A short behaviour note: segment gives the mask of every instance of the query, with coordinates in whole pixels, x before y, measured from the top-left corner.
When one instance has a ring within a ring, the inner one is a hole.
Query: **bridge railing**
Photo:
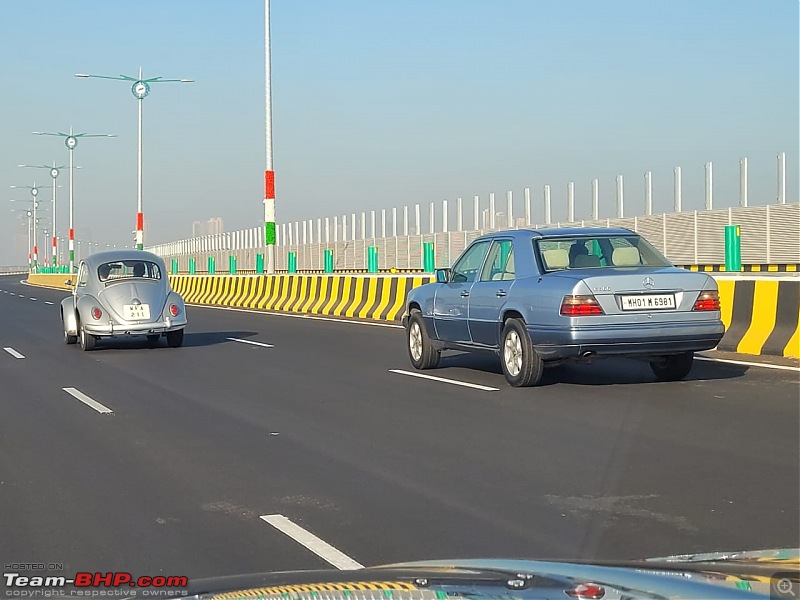
[[[800,204],[774,204],[765,206],[741,207],[622,218],[611,218],[542,224],[521,222],[514,227],[545,228],[563,226],[592,227],[602,226],[625,227],[642,235],[659,249],[675,264],[723,264],[725,257],[725,225],[735,224],[741,227],[741,255],[743,264],[800,264]],[[423,270],[424,244],[433,243],[436,267],[449,266],[470,242],[483,233],[508,227],[493,228],[465,231],[442,231],[417,235],[365,236],[338,231],[335,236],[320,223],[319,232],[312,232],[306,223],[305,235],[279,236],[276,251],[276,269],[285,271],[289,266],[289,252],[294,253],[297,271],[323,271],[326,250],[332,250],[335,270],[368,270],[370,247],[377,247],[377,265],[380,270]],[[258,254],[264,255],[263,227],[250,229],[158,245],[149,249],[168,260],[177,259],[179,270],[188,271],[190,259],[194,259],[197,271],[206,271],[209,257],[213,258],[217,269],[227,270],[230,255],[236,257],[237,271],[255,270],[259,264]]]

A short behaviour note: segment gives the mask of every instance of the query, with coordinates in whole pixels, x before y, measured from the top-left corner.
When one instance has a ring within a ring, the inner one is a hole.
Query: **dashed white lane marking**
[[[705,357],[695,356],[695,360],[714,362],[726,363],[747,366],[791,371],[800,372],[800,368],[786,365],[777,365],[766,363],[760,363],[727,359]]]
[[[64,387],[63,390],[72,396],[93,409],[102,414],[113,414],[112,410],[76,389],[72,387]]]
[[[29,299],[33,301],[37,301],[37,299],[33,297],[29,297]]]
[[[17,359],[23,359],[26,357],[25,356],[10,347],[5,347],[2,349],[12,356]]]
[[[485,391],[499,391],[499,388],[493,387],[450,379],[425,374],[396,369],[390,369],[388,372],[436,381]]]
[[[260,518],[280,531],[293,539],[335,567],[341,570],[352,570],[363,569],[364,566],[305,529],[296,524],[286,517],[278,514],[260,516]]]
[[[264,347],[269,348],[273,348],[274,346],[270,344],[237,338],[232,338],[230,337],[225,339],[237,342],[247,344]]]
[[[43,302],[48,305],[53,305],[53,302],[47,301]]]

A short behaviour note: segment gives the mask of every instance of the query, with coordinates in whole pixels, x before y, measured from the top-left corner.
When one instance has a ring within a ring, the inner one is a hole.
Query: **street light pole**
[[[115,76],[94,75],[76,72],[75,77],[84,78],[93,78],[117,80],[132,82],[131,92],[138,102],[138,141],[137,164],[138,177],[137,196],[137,212],[136,243],[137,249],[142,250],[143,246],[144,224],[142,200],[142,101],[150,92],[150,84],[170,82],[189,83],[195,81],[190,79],[164,79],[160,76],[146,79],[142,78],[142,69],[140,66],[137,78],[125,75]]]
[[[74,273],[75,254],[74,247],[74,169],[75,171],[73,152],[78,143],[78,138],[89,137],[118,137],[114,134],[102,134],[74,133],[71,126],[69,134],[60,132],[33,132],[34,135],[47,135],[61,137],[65,138],[65,144],[69,151],[69,236],[70,274]]]
[[[38,200],[37,198],[39,189],[45,189],[50,186],[37,186],[34,181],[34,186],[17,186],[15,185],[9,186],[13,189],[29,189],[32,195],[33,215],[33,265],[34,273],[38,266],[38,242],[37,244],[38,232],[37,228],[38,222],[37,216]]]
[[[270,15],[270,0],[265,0],[265,86],[266,156],[265,183],[264,215],[265,225],[265,242],[267,253],[267,274],[275,274],[275,242],[276,238],[275,231],[276,206],[275,197],[275,180],[273,166],[272,126],[271,64]]]
[[[56,191],[57,187],[57,178],[64,166],[57,166],[55,160],[52,165],[19,165],[19,167],[28,168],[48,169],[53,182],[52,191],[53,189],[52,198],[52,266],[57,266],[58,262],[58,239],[56,217],[57,213],[56,208],[57,195]]]

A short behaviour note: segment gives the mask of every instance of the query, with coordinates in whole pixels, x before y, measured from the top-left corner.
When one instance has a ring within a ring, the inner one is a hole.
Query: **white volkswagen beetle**
[[[93,350],[98,339],[120,337],[145,336],[149,346],[155,347],[163,335],[170,347],[182,346],[187,317],[184,302],[181,296],[171,289],[164,262],[158,255],[138,250],[115,250],[92,254],[80,262],[76,281],[67,280],[68,285],[74,286],[72,295],[61,301],[61,314],[65,343],[72,344],[79,342],[83,350]]]

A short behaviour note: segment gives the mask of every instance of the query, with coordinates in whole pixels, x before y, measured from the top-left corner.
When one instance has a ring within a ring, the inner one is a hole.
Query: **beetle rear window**
[[[101,282],[106,282],[133,278],[161,280],[161,270],[157,264],[151,261],[139,260],[126,260],[124,261],[116,261],[104,263],[99,266],[97,270],[98,278]]]

